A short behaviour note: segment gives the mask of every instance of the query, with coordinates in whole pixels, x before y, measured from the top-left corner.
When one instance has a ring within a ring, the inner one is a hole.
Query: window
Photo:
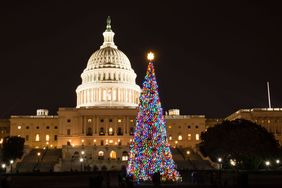
[[[93,128],[89,127],[88,126],[86,135],[88,136],[92,136],[93,132],[92,133],[92,129]]]
[[[200,138],[199,134],[196,134],[195,136],[196,140],[200,140]]]
[[[102,126],[100,129],[99,135],[105,135],[104,130],[104,128]]]
[[[169,136],[169,140],[172,140],[172,136]]]
[[[49,129],[51,127],[47,126],[46,129]]]
[[[104,158],[104,152],[103,151],[99,151],[98,154],[98,158],[99,160],[103,160]]]
[[[125,150],[122,154],[122,161],[127,161],[128,159],[128,154]]]
[[[71,135],[71,129],[67,129],[67,135]]]
[[[69,119],[67,119],[67,122],[70,123],[72,121]]]
[[[55,125],[54,129],[58,129],[57,125],[56,127]]]
[[[180,134],[178,137],[178,140],[182,140],[182,136]]]
[[[132,119],[129,121],[132,123],[135,121]]]
[[[35,139],[35,141],[40,141],[40,139],[39,134],[36,134]]]
[[[191,136],[192,138],[191,134],[188,134],[188,140],[191,140]]]
[[[130,132],[129,133],[130,135],[134,135],[134,127],[130,127]]]
[[[109,119],[109,122],[112,122],[112,119]]]
[[[197,124],[195,127],[197,130],[199,128]]]
[[[39,129],[39,126],[37,126],[36,129]]]
[[[57,135],[54,135],[54,140],[57,141]]]
[[[110,159],[115,160],[116,158],[116,152],[115,151],[111,151],[110,154]]]
[[[50,139],[50,137],[47,133],[46,137],[46,141],[49,141]]]
[[[92,121],[92,119],[88,119],[88,123],[91,123]]]
[[[123,135],[122,129],[123,128],[119,127],[118,126],[117,135]]]
[[[111,135],[113,135],[113,128],[111,127],[110,126],[108,134]]]
[[[105,145],[104,144],[104,141],[102,139],[101,141],[101,146]]]
[[[21,129],[21,126],[18,126],[18,129]]]
[[[121,123],[123,121],[120,119],[118,119],[118,123]]]
[[[26,126],[26,129],[29,129],[29,126]]]
[[[190,127],[192,126],[188,125],[188,129],[192,128]]]
[[[100,122],[103,123],[104,121],[104,119],[100,119]]]
[[[168,126],[169,129],[173,128],[171,127],[173,126]]]
[[[25,141],[29,141],[29,135],[26,135],[25,137]]]

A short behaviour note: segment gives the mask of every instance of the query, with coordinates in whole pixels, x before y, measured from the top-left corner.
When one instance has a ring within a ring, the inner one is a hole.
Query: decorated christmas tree
[[[165,121],[162,109],[158,92],[158,86],[155,75],[154,66],[152,61],[154,57],[153,53],[149,53],[148,56],[149,62],[146,75],[144,80],[143,85],[142,91],[140,96],[139,111],[136,120],[136,127],[133,140],[130,146],[130,151],[127,172],[129,176],[132,176],[133,180],[138,182],[143,181],[152,180],[152,176],[157,173],[159,173],[162,180],[169,180],[176,181],[180,179],[180,175],[176,169],[175,163],[174,163],[167,138]]]

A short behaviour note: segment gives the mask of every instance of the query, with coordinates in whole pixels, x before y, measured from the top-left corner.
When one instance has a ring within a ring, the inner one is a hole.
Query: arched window
[[[50,137],[47,133],[46,138],[47,143],[50,139]]]
[[[129,130],[130,135],[134,135],[134,127],[130,127],[130,132]]]
[[[89,127],[88,126],[86,135],[88,136],[92,136],[93,132],[92,133],[92,129],[93,128]]]
[[[102,126],[100,129],[99,135],[105,135],[104,130],[104,128]]]
[[[111,126],[108,131],[108,135],[113,135],[114,133],[113,128]]]
[[[115,160],[116,158],[116,152],[115,151],[111,151],[110,154],[110,159]]]
[[[190,134],[188,134],[188,140],[189,140],[193,139],[191,137],[193,136]]]
[[[119,127],[118,126],[117,135],[123,135],[122,129],[123,128]]]
[[[39,134],[36,134],[35,139],[35,141],[40,141],[40,139]]]
[[[178,138],[178,140],[182,140],[182,135],[179,135]]]
[[[99,151],[98,154],[98,158],[99,160],[103,160],[104,158],[104,152],[103,151]]]
[[[128,152],[124,151],[122,154],[122,161],[127,161],[128,159]]]

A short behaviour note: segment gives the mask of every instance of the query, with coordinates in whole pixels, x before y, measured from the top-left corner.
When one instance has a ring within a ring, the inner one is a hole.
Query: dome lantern
[[[101,45],[100,49],[108,47],[111,47],[117,49],[117,47],[114,43],[114,37],[115,33],[112,31],[111,26],[111,19],[109,15],[107,19],[107,24],[105,32],[103,34],[104,38],[104,42],[102,46]]]

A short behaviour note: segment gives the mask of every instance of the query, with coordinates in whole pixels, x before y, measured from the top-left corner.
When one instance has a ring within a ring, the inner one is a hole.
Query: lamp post
[[[38,164],[39,162],[39,161],[41,154],[40,152],[37,153],[38,159]]]
[[[271,164],[270,161],[265,161],[265,164],[267,168],[268,169]]]
[[[82,173],[83,165],[82,167],[84,159],[82,158],[80,158],[81,170]]]
[[[188,157],[188,161],[190,158],[190,153],[191,153],[188,149],[187,152],[186,152]]]
[[[10,160],[10,167],[11,165],[10,173],[12,173],[12,166],[14,162],[13,160]]]
[[[222,169],[222,158],[220,156],[218,159],[219,165],[219,169]]]
[[[6,172],[6,164],[3,163],[1,166],[4,172],[5,174]]]

